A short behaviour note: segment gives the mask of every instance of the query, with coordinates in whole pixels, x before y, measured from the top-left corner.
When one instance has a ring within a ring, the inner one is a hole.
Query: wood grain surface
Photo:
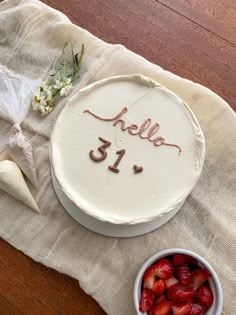
[[[236,2],[231,0],[120,0],[43,0],[43,2],[63,12],[77,25],[88,30],[96,36],[110,43],[119,43],[124,45],[129,49],[143,56],[150,61],[159,65],[165,69],[208,87],[225,99],[235,111],[236,107]],[[0,239],[0,314],[6,315],[23,314],[67,314],[100,315],[105,314],[96,302],[81,290],[77,281],[55,271],[47,268],[27,257],[4,241]]]

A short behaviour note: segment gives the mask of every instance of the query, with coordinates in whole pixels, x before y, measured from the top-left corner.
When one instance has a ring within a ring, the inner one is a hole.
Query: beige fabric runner
[[[0,191],[0,236],[35,260],[78,279],[82,288],[96,299],[109,315],[135,315],[133,304],[133,286],[136,275],[144,260],[160,249],[175,247],[187,248],[203,255],[216,270],[222,283],[224,295],[224,314],[236,315],[235,295],[236,287],[236,162],[236,116],[227,103],[208,89],[172,74],[136,55],[120,45],[109,45],[96,38],[86,31],[74,25],[62,14],[35,0],[11,0],[0,3],[0,63],[17,73],[34,79],[39,77],[43,79],[49,74],[65,42],[72,42],[77,49],[84,43],[86,51],[80,79],[75,86],[74,93],[84,86],[97,80],[114,75],[140,73],[158,81],[176,93],[188,103],[197,117],[206,137],[206,159],[202,175],[197,185],[177,215],[163,227],[146,235],[128,239],[117,239],[98,235],[85,229],[71,218],[60,205],[52,186],[48,154],[49,138],[56,119],[69,98],[62,99],[55,111],[43,119],[31,110],[21,127],[31,142],[34,152],[40,187],[39,193],[28,183],[31,190],[41,210],[41,214],[37,214],[5,193]],[[0,119],[0,135],[2,140],[12,125]],[[4,152],[0,159],[4,159],[8,154]]]

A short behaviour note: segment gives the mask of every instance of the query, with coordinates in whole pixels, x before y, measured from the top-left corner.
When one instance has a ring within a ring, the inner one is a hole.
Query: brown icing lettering
[[[99,136],[99,140],[103,142],[104,144],[102,146],[98,147],[98,150],[101,154],[98,158],[95,154],[94,156],[94,152],[92,149],[89,153],[90,158],[94,161],[96,162],[100,162],[106,159],[107,155],[106,149],[111,145],[111,142],[108,141],[100,137]]]
[[[117,168],[121,161],[121,160],[123,157],[126,151],[127,150],[123,149],[118,151],[117,150],[116,154],[119,155],[116,161],[112,166],[108,166],[108,167],[112,172],[119,173],[119,169]]]
[[[114,121],[113,126],[115,126],[119,123],[121,124],[121,128],[122,132],[127,130],[130,135],[138,135],[142,139],[146,139],[151,142],[155,146],[160,146],[162,145],[174,147],[178,148],[179,154],[183,151],[182,150],[180,146],[176,144],[166,142],[164,138],[160,136],[154,138],[155,134],[158,132],[160,127],[158,123],[156,121],[152,126],[152,120],[149,118],[144,121],[140,127],[139,128],[136,124],[132,124],[128,126],[127,127],[125,121],[121,118],[124,114],[128,112],[128,110],[125,106],[117,115],[111,118],[104,118],[99,116],[95,114],[89,110],[88,109],[84,110],[84,113],[88,113],[94,117],[100,120],[109,122],[110,121]],[[147,136],[143,135],[145,131],[147,131]],[[135,132],[133,131],[138,130]]]
[[[143,123],[140,128],[139,133],[140,138],[145,139],[149,138],[145,136],[143,136],[144,131],[145,131],[150,127],[151,123],[151,119],[146,119]]]
[[[95,114],[89,110],[85,109],[87,110],[84,110],[84,113],[88,113],[95,117],[95,118],[105,121],[110,121],[119,120],[119,119],[122,115],[128,111],[128,109],[127,108],[123,108],[122,111],[112,118],[103,118]]]
[[[138,174],[136,173],[141,173],[143,171],[143,167],[141,166],[135,165],[133,166],[134,172],[134,173]]]
[[[132,135],[136,135],[139,133],[137,132],[132,132],[132,130],[137,130],[139,127],[135,124],[131,124],[128,128],[127,126],[128,132]]]
[[[158,123],[154,123],[150,129],[149,129],[147,138],[150,139],[155,133],[156,135],[156,133],[159,129],[159,124]]]

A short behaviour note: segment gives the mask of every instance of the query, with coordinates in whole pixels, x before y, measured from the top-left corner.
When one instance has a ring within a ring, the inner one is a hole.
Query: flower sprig
[[[46,116],[52,111],[56,104],[57,99],[60,97],[66,96],[70,94],[73,88],[72,83],[74,80],[78,78],[78,74],[81,67],[82,60],[84,55],[84,43],[82,46],[80,52],[75,54],[74,51],[73,46],[71,46],[71,52],[72,62],[67,62],[66,59],[66,52],[65,52],[67,44],[65,44],[60,58],[60,62],[58,67],[55,73],[51,74],[49,79],[46,82],[42,82],[37,93],[34,96],[32,103],[33,110],[40,112],[42,116]]]

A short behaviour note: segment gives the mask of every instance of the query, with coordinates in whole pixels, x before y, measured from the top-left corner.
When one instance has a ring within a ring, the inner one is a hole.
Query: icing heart
[[[143,171],[143,167],[141,166],[135,165],[133,166],[134,172],[135,173],[141,173]]]

